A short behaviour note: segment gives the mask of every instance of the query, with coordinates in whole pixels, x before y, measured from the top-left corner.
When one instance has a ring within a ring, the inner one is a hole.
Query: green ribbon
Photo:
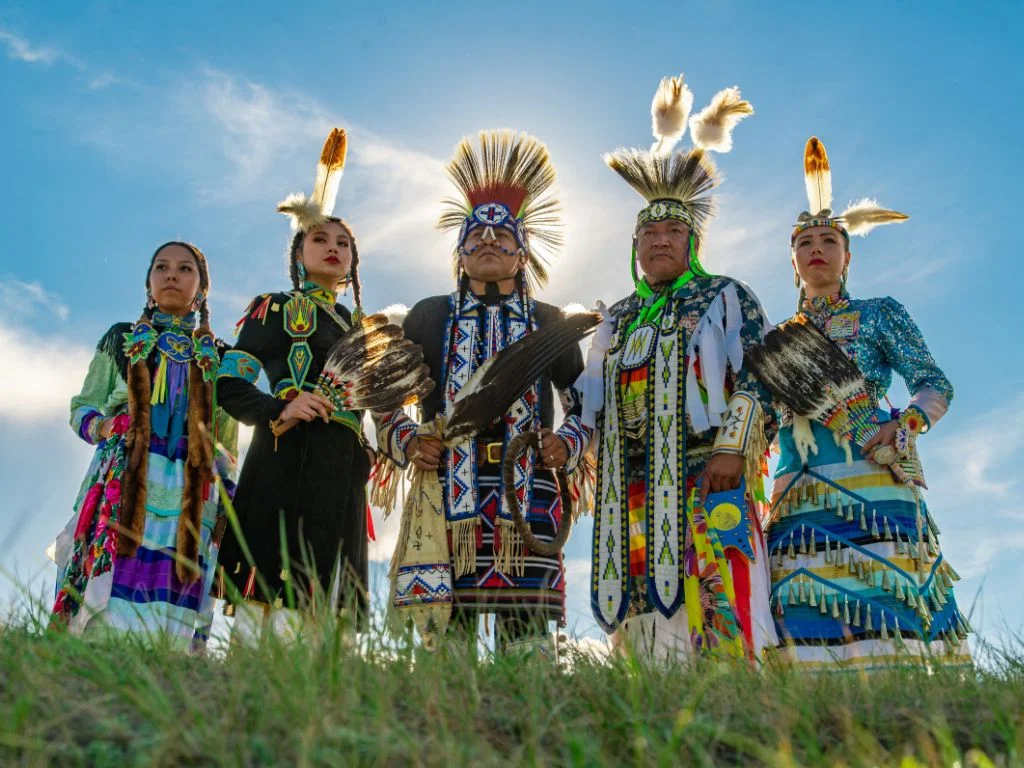
[[[696,277],[706,277],[710,276],[704,269],[694,248],[694,236],[691,231],[689,242],[689,267],[670,285],[661,287],[656,290],[650,285],[645,277],[639,277],[636,268],[636,249],[634,244],[632,255],[632,271],[637,295],[644,301],[654,296],[658,296],[651,304],[643,307],[639,315],[633,321],[627,329],[626,336],[641,324],[658,322],[669,297],[677,292]]]

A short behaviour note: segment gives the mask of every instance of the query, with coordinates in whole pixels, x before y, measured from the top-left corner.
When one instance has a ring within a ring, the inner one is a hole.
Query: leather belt
[[[476,445],[476,456],[477,466],[481,466],[490,464],[495,465],[500,464],[503,458],[504,442],[502,441],[485,443],[479,440]]]

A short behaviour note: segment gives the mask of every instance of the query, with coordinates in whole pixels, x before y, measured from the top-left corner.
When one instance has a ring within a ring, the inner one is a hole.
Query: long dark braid
[[[177,537],[177,551],[180,556],[175,566],[176,574],[182,583],[191,583],[199,579],[198,558],[204,487],[212,479],[213,449],[210,438],[214,418],[212,384],[205,381],[196,361],[192,360],[189,365],[187,430],[188,448]],[[122,487],[122,512],[117,551],[120,556],[134,556],[141,541],[144,532],[149,448],[151,433],[151,396],[152,380],[148,360],[143,359],[130,366],[128,372],[129,411],[131,415],[131,425],[127,434],[128,464]],[[150,277],[155,260],[161,251],[170,246],[180,246],[192,253],[200,278],[200,290],[204,297],[199,303],[199,324],[195,335],[212,335],[208,300],[211,283],[207,260],[202,251],[194,244],[178,241],[170,241],[158,247],[151,257],[145,279],[147,294],[150,289]],[[147,306],[139,320],[149,322],[153,313]]]
[[[349,237],[352,259],[349,276],[346,281],[352,284],[353,292],[353,301],[356,309],[362,311],[361,290],[361,284],[358,273],[359,257],[356,239],[350,225],[342,219],[333,216],[326,218],[326,222],[336,223],[342,227]],[[301,230],[296,232],[291,241],[288,253],[288,262],[289,276],[294,290],[301,290],[303,286],[299,274],[299,264],[301,260],[302,249],[307,233]]]

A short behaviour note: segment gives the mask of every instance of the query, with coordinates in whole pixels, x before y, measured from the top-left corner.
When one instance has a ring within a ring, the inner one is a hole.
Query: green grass
[[[44,633],[27,617],[0,629],[0,765],[176,766],[181,765],[694,765],[1024,765],[1024,653],[993,654],[983,668],[972,672],[911,668],[885,673],[808,675],[771,667],[760,671],[718,663],[655,670],[626,660],[601,661],[576,652],[564,668],[515,658],[477,660],[454,653],[431,655],[396,648],[377,633],[363,638],[358,650],[348,648],[338,627],[325,627],[317,647],[268,644],[255,650],[232,649],[226,656],[201,658],[172,654],[136,641],[88,641],[59,632]]]

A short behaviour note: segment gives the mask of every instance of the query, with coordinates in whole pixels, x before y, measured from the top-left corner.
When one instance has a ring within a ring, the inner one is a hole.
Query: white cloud
[[[45,290],[39,282],[25,282],[12,277],[2,277],[0,281],[0,312],[5,316],[12,319],[40,309],[55,313],[62,320],[67,320],[69,313],[68,307],[61,297]]]
[[[921,438],[922,443],[934,439],[935,445],[928,444],[926,449],[935,454],[940,466],[940,471],[930,473],[935,485],[958,500],[975,500],[1014,502],[1019,494],[1021,482],[1019,474],[1020,459],[1024,451],[1024,392],[1005,404],[973,419],[971,426],[953,433],[941,433],[944,422],[938,426],[934,437],[930,434]]]
[[[68,57],[60,51],[51,47],[38,47],[33,45],[29,41],[5,28],[0,27],[0,43],[6,48],[8,58],[28,63],[41,64],[50,64]]]
[[[24,329],[0,323],[0,360],[4,360],[4,374],[0,379],[0,419],[27,422],[58,417],[67,418],[70,398],[78,393],[92,357],[92,350],[61,338],[45,338]]]
[[[930,481],[929,503],[943,531],[942,544],[954,567],[966,578],[979,577],[1017,557],[1024,546],[1024,533],[1018,529],[1024,517],[1024,503],[1021,499],[1022,484],[1019,469],[1024,458],[1024,394],[1020,394],[1002,406],[980,415],[967,428],[943,433],[946,421],[937,425],[935,433],[922,436],[918,442],[924,452],[925,475]]]
[[[100,90],[116,85],[137,85],[134,81],[128,78],[109,72],[102,72],[89,77],[86,82],[88,88],[93,91]]]
[[[39,419],[67,419],[70,398],[78,392],[92,356],[92,350],[60,336],[44,336],[31,328],[29,321],[32,316],[42,312],[54,314],[62,320],[67,320],[69,310],[61,297],[46,291],[38,282],[26,282],[10,277],[0,278],[0,358],[4,363],[4,375],[0,381],[0,419],[26,424]]]
[[[333,126],[344,126],[349,134],[348,173],[342,184],[337,212],[353,223],[362,253],[387,252],[390,265],[413,271],[436,269],[436,262],[424,258],[424,254],[446,252],[446,238],[434,230],[440,200],[448,191],[443,161],[387,140],[345,119],[302,93],[277,91],[213,70],[203,70],[198,81],[183,81],[179,86],[179,106],[193,114],[197,100],[204,110],[197,118],[207,124],[200,135],[210,136],[219,148],[222,161],[226,161],[226,173],[206,173],[205,194],[213,201],[231,205],[264,197],[267,191],[281,199],[289,192],[309,189],[315,170],[315,160],[324,137]]]

